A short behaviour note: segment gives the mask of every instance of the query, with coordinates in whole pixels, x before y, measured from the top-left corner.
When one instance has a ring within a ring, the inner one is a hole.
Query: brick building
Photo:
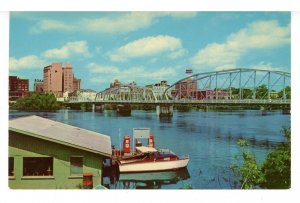
[[[80,90],[81,83],[81,79],[78,79],[74,77],[73,82],[73,92],[79,90]]]
[[[9,100],[15,100],[21,97],[27,96],[29,93],[29,80],[27,79],[21,79],[16,76],[9,76]]]

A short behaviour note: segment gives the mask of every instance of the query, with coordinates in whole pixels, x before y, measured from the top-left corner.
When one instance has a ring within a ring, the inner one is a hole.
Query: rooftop
[[[64,145],[99,154],[106,156],[111,156],[112,152],[111,145],[111,140],[109,136],[95,132],[73,126],[51,120],[33,115],[35,116],[29,116],[13,119],[9,121],[9,131],[21,133],[30,136],[46,140]]]

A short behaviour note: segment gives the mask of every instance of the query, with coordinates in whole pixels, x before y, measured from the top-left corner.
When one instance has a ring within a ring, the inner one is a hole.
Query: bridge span
[[[246,100],[158,100],[154,101],[140,100],[99,100],[95,101],[89,100],[90,101],[84,100],[71,100],[66,103],[74,104],[78,103],[97,104],[146,104],[167,104],[171,105],[176,104],[188,104],[195,105],[200,104],[198,105],[204,104],[202,105],[216,104],[223,105],[221,104],[232,105],[290,105],[291,102],[290,99],[282,100],[273,100],[260,99],[252,100],[254,99],[250,99]]]
[[[143,87],[138,86],[135,82],[128,84],[122,84],[119,82],[104,90],[96,94],[94,98],[81,96],[73,96],[65,103],[74,104],[91,104],[95,105],[112,104],[126,105],[135,104],[150,104],[159,106],[163,108],[178,104],[201,105],[235,105],[248,106],[252,105],[263,106],[290,106],[290,95],[291,89],[290,84],[291,74],[287,72],[256,69],[233,69],[194,74],[186,77],[178,81],[171,85],[168,85],[165,80],[158,84],[147,85]]]

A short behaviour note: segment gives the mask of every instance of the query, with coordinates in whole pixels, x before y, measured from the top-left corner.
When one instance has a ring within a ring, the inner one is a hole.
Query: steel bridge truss
[[[140,87],[134,84],[114,86],[96,94],[95,99],[87,99],[71,98],[69,102],[98,102],[102,103],[109,102],[125,102],[155,103],[166,102],[170,103],[183,102],[192,102],[233,101],[251,101],[254,103],[265,100],[270,101],[285,101],[289,103],[286,92],[286,87],[290,86],[291,74],[287,72],[256,69],[233,69],[229,70],[225,70],[195,74],[177,81],[172,85],[163,89],[150,87]]]
[[[159,93],[148,87],[141,87],[134,85],[119,85],[121,86],[117,86],[109,88],[101,92],[97,93],[95,100],[96,102],[99,101],[149,101],[156,101],[163,100],[164,94],[164,92]]]
[[[286,87],[290,85],[291,76],[290,73],[279,71],[275,71],[256,69],[233,69],[227,70],[195,74],[177,81],[167,89],[164,94],[164,99],[169,100],[225,100],[264,99],[272,100],[273,99],[281,99],[286,100]]]

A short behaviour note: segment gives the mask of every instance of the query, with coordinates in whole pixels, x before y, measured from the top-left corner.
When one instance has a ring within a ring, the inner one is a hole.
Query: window
[[[83,157],[79,157],[73,156],[74,157],[70,157],[70,174],[73,175],[79,175],[83,174]]]
[[[9,170],[8,173],[9,171],[9,176],[14,176],[14,157],[9,157]]]
[[[23,176],[52,176],[53,174],[53,157],[24,157],[23,160]]]

